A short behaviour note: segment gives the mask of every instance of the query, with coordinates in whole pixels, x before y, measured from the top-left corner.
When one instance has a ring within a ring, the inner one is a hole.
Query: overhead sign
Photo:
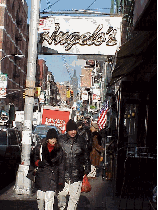
[[[52,50],[56,54],[60,53],[61,54],[92,54],[111,55],[115,55],[116,51],[121,44],[121,27],[122,17],[85,17],[55,16],[40,19],[39,24],[38,31],[40,34],[40,43],[42,43],[42,47],[48,48],[48,51]]]

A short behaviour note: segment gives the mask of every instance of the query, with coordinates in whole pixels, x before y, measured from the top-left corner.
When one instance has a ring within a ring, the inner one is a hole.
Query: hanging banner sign
[[[100,89],[93,89],[92,99],[94,103],[95,102],[96,102],[100,100],[100,96],[101,92],[100,94]]]
[[[88,92],[87,91],[83,91],[82,94],[82,101],[87,100],[88,100]]]
[[[50,51],[50,48],[55,55],[59,53],[64,54],[94,54],[111,55],[115,55],[116,50],[118,49],[121,44],[121,27],[122,17],[86,17],[54,16],[50,16],[52,17],[42,18],[39,22],[38,33],[40,33],[40,38],[39,43],[41,43],[43,48],[44,47]]]

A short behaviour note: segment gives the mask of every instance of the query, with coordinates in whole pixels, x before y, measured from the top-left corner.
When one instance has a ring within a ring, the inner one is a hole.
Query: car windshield
[[[0,145],[7,145],[7,133],[4,131],[0,131]]]
[[[6,121],[9,119],[6,117],[1,117],[1,120]]]
[[[49,129],[54,128],[52,127],[48,127],[44,126],[46,127],[42,126],[38,126],[37,128],[36,126],[34,133],[38,135],[46,135]]]

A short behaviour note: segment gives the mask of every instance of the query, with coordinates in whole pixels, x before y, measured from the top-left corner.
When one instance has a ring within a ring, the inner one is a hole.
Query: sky
[[[38,59],[44,59],[46,62],[47,67],[48,65],[48,70],[51,71],[54,76],[55,80],[55,82],[59,82],[70,81],[71,77],[74,73],[74,69],[76,70],[76,74],[79,80],[80,78],[81,70],[82,68],[85,64],[85,60],[78,60],[76,55],[63,55],[65,56],[57,55],[38,55]],[[110,12],[111,0],[41,0],[40,3],[40,11],[57,11],[78,10],[89,9],[93,11],[96,11],[108,13]],[[26,1],[28,5],[28,24],[30,20],[31,0],[26,0]],[[67,63],[68,68],[65,67],[65,63]],[[47,16],[47,14],[44,15]]]

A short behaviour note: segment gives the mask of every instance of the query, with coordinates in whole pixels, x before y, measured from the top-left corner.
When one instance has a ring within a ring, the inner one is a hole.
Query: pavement
[[[153,209],[150,204],[148,200],[144,201],[145,200],[135,199],[122,198],[120,199],[119,197],[115,196],[114,189],[114,182],[109,180],[105,180],[103,181],[101,176],[100,176],[93,179],[89,179],[92,189],[90,192],[86,193],[81,193],[80,199],[78,205],[77,210],[124,210],[128,209],[130,210],[135,209],[141,210],[139,209],[148,210]],[[0,210],[38,210],[36,198],[36,193],[33,193],[31,196],[27,195],[19,195],[15,194],[14,189],[14,183],[13,183],[8,186],[2,190],[0,192]],[[55,199],[55,205],[54,210],[57,210],[57,199]]]

